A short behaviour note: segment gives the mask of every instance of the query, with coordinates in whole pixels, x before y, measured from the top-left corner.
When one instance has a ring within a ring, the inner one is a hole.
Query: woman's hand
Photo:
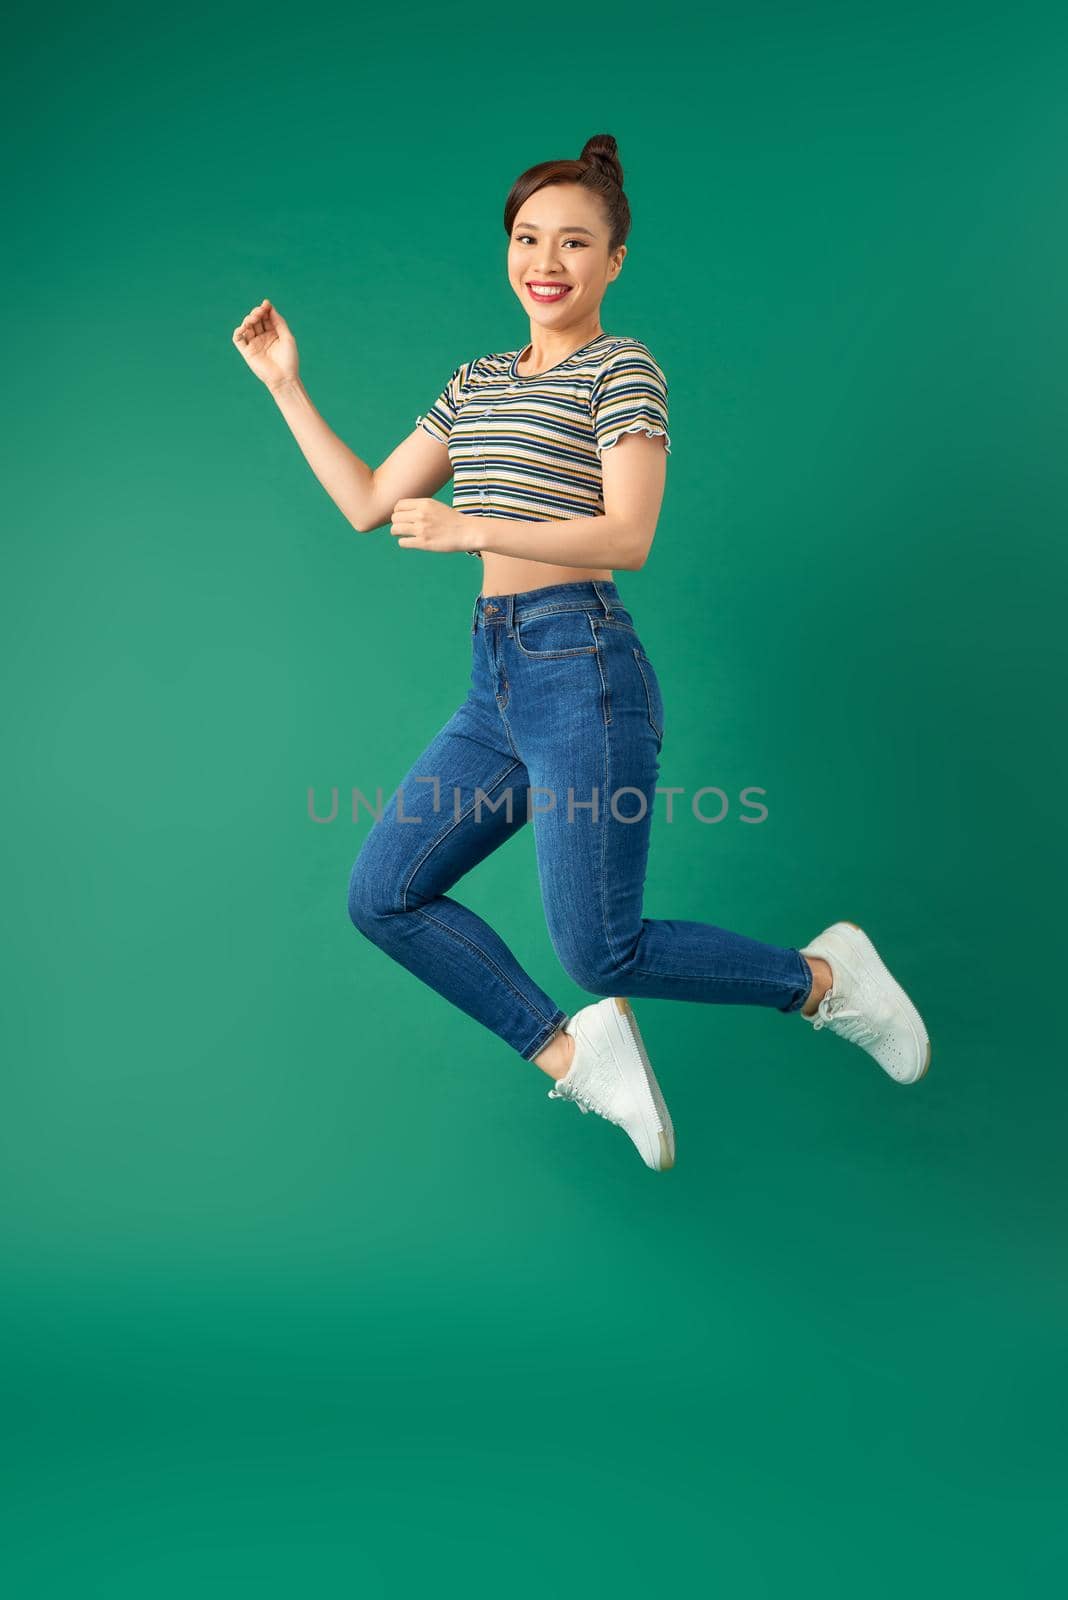
[[[297,379],[299,368],[297,345],[286,321],[270,301],[266,299],[249,312],[233,333],[232,341],[254,373],[272,390],[281,384]]]
[[[418,549],[441,553],[471,551],[473,534],[472,519],[433,498],[409,498],[399,500],[394,508],[390,531],[400,547],[406,549]]]

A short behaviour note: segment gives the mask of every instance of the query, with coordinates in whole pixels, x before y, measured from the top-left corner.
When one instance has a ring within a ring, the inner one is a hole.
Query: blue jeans
[[[463,875],[531,821],[545,918],[556,955],[573,981],[592,994],[769,1006],[788,1013],[800,1008],[809,994],[813,972],[797,949],[774,946],[701,922],[643,917],[643,890],[664,726],[664,709],[656,672],[614,582],[577,580],[513,594],[476,597],[471,624],[472,669],[467,697],[414,763],[374,822],[353,865],[348,888],[348,913],[357,928],[396,961],[530,1060],[569,1017],[528,974],[492,927],[447,892]]]

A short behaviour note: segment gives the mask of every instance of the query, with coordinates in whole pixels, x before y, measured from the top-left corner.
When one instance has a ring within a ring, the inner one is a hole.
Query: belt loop
[[[612,614],[610,605],[602,592],[599,580],[591,580],[596,593],[607,617],[611,617]]]
[[[479,603],[481,595],[476,593],[472,614],[471,623],[471,632],[473,636],[477,629],[477,619]]]
[[[515,593],[510,593],[507,597],[507,633],[509,638],[513,637],[515,629]]]

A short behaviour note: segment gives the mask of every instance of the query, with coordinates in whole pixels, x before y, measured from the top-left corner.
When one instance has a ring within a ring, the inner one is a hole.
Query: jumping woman
[[[348,881],[348,912],[357,930],[554,1080],[549,1096],[569,1100],[623,1128],[650,1169],[664,1171],[675,1163],[675,1131],[629,1001],[638,997],[774,1007],[859,1044],[898,1084],[914,1083],[928,1068],[931,1047],[921,1017],[858,924],[838,920],[803,947],[779,947],[707,923],[643,917],[643,889],[665,720],[658,675],[612,574],[644,567],[661,509],[670,445],[665,374],[643,341],[601,329],[602,300],[624,265],[630,216],[615,139],[598,134],[577,159],[540,162],[515,180],[504,209],[509,282],[530,324],[525,347],[463,360],[413,430],[376,469],[355,456],[320,416],[299,379],[297,346],[284,318],[268,299],[250,311],[231,337],[251,369],[270,389],[312,470],[353,527],[364,534],[388,525],[401,550],[479,555],[484,567],[470,623],[471,675],[467,697],[414,762],[364,839]],[[598,999],[570,1016],[528,975],[499,934],[447,891],[528,822],[532,822],[541,893],[550,939],[569,977]],[[452,507],[432,497],[452,478]]]

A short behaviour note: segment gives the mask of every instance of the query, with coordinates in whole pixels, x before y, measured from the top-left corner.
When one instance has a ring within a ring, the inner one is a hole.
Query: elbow
[[[654,531],[642,530],[635,532],[634,536],[628,540],[619,560],[614,564],[625,570],[638,571],[644,566],[650,554]]]
[[[373,532],[383,525],[382,520],[364,516],[357,519],[350,517],[346,518],[357,533],[366,534]]]
[[[347,519],[354,530],[359,533],[369,533],[382,524],[374,515],[374,508],[370,506],[361,507],[359,514],[354,516],[346,512]]]
[[[358,533],[369,533],[382,525],[382,518],[376,515],[374,469],[369,469],[368,479],[360,498],[363,502],[360,514],[356,517],[346,516],[352,526]]]

